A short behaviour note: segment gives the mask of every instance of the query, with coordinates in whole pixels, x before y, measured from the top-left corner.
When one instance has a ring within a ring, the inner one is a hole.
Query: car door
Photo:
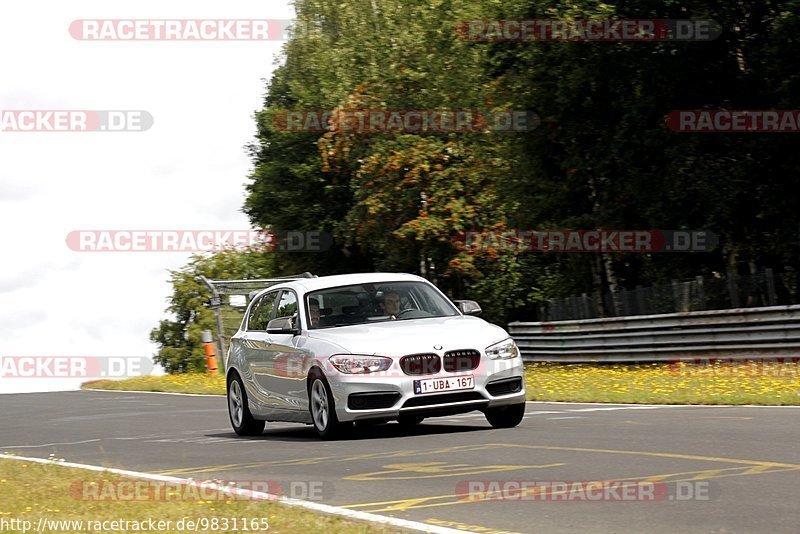
[[[306,383],[304,369],[304,360],[306,353],[300,346],[302,335],[286,334],[270,334],[271,343],[268,353],[268,365],[270,372],[265,378],[269,391],[275,396],[274,401],[279,408],[298,410],[305,410],[305,391]],[[299,308],[297,295],[293,290],[282,290],[276,306],[275,318],[294,317],[294,325],[300,326]]]
[[[251,385],[255,390],[258,403],[266,407],[274,407],[276,403],[274,395],[269,389],[269,382],[268,378],[270,362],[269,356],[271,341],[270,336],[267,332],[267,325],[274,316],[276,303],[280,290],[265,293],[253,306],[247,321],[245,331],[241,337],[243,353],[249,374]]]

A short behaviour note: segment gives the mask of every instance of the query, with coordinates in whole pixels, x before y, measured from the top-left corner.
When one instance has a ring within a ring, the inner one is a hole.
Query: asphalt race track
[[[331,505],[478,532],[799,532],[800,526],[800,408],[652,406],[529,403],[527,416],[519,428],[493,431],[480,413],[427,421],[409,432],[392,423],[355,431],[351,438],[333,442],[320,442],[309,426],[271,423],[260,438],[237,438],[229,426],[225,398],[138,393],[77,391],[73,392],[0,395],[0,452],[45,458],[53,454],[68,461],[205,480],[278,481],[285,492],[310,491],[308,497]],[[599,501],[562,491],[519,493],[513,484],[533,480],[573,483],[577,481],[653,481],[659,489],[640,498],[619,498],[613,491]],[[470,500],[464,495],[467,488],[497,489],[502,482],[505,499]]]

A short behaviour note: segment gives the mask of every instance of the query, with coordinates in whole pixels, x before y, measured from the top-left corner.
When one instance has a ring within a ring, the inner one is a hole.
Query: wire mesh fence
[[[212,293],[211,306],[215,311],[217,323],[219,353],[224,357],[231,338],[238,330],[242,322],[247,306],[254,295],[260,291],[277,284],[300,278],[311,278],[315,276],[310,273],[304,273],[299,275],[264,279],[238,280],[210,280],[201,276],[202,281],[208,286]]]
[[[609,317],[660,314],[682,312],[800,304],[800,291],[797,272],[776,273],[766,268],[763,272],[751,275],[739,275],[732,273],[711,278],[697,277],[693,280],[683,281],[673,280],[671,283],[630,289],[623,288],[616,292],[606,291],[601,295],[584,293],[580,295],[551,299],[535,306],[536,321],[550,321],[573,320]]]

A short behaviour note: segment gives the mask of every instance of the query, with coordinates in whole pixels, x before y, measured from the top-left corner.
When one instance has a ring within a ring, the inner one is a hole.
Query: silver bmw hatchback
[[[450,301],[439,289],[425,279],[414,275],[393,273],[374,273],[331,276],[288,281],[259,292],[250,302],[238,332],[232,337],[226,360],[228,410],[233,430],[240,435],[259,435],[268,420],[311,424],[321,438],[332,438],[356,423],[367,424],[394,420],[412,427],[427,418],[481,410],[494,428],[507,428],[519,425],[525,413],[525,387],[523,363],[517,346],[505,330],[476,317],[481,308],[473,301]]]

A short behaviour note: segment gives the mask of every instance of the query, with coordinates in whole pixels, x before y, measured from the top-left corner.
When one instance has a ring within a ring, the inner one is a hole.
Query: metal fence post
[[[640,285],[636,285],[636,294],[637,314],[644,315],[649,313],[646,307],[644,296],[644,288]]]
[[[631,308],[629,304],[629,300],[628,291],[622,287],[620,295],[622,311],[622,316],[633,315]]]
[[[767,288],[768,305],[771,306],[777,305],[777,295],[775,285],[773,269],[769,268],[765,268],[765,276]]]
[[[691,282],[685,282],[681,284],[681,291],[682,295],[681,308],[682,311],[686,312],[690,311],[691,303],[690,304],[691,294]]]
[[[206,277],[200,275],[199,278],[212,292],[212,307],[214,308],[216,320],[218,337],[218,341],[220,352],[218,356],[218,360],[223,371],[225,373],[226,365],[225,361],[227,354],[224,338],[223,324],[221,314],[221,298],[218,292],[214,286]]]
[[[695,284],[697,289],[697,293],[700,305],[700,310],[705,310],[707,309],[706,305],[706,301],[704,288],[703,277],[698,275],[695,279]]]
[[[572,313],[573,319],[579,319],[580,315],[578,303],[578,298],[574,296],[570,296],[570,308]]]
[[[727,285],[731,303],[731,308],[739,308],[740,306],[739,296],[737,282],[737,274],[733,271],[727,271]]]
[[[678,281],[673,279],[671,280],[671,284],[673,296],[673,307],[675,312],[681,311],[680,293]]]

